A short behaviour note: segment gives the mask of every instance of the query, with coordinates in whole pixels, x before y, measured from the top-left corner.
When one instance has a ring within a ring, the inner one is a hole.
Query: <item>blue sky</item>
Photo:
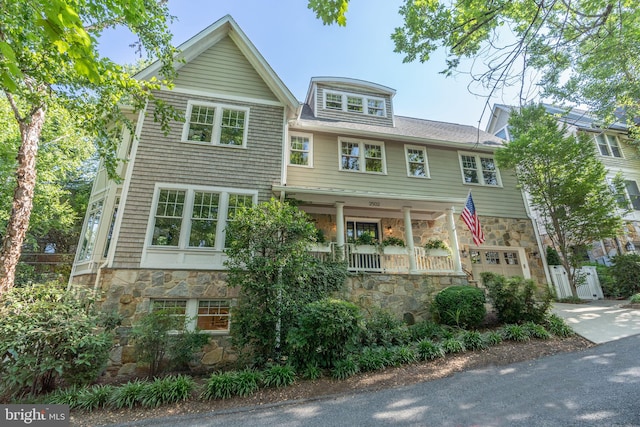
[[[404,3],[400,0],[351,0],[346,27],[324,25],[307,6],[307,0],[169,0],[169,7],[176,20],[171,27],[175,46],[179,45],[226,14],[231,15],[279,76],[297,98],[302,101],[306,95],[310,79],[316,76],[335,76],[361,79],[391,87],[397,91],[394,100],[395,114],[426,119],[478,126],[486,98],[470,94],[467,88],[470,79],[464,75],[446,78],[438,72],[445,68],[444,54],[437,55],[428,63],[402,63],[403,55],[393,52],[394,46],[390,36],[394,29],[403,23],[397,9]],[[100,41],[101,53],[120,63],[134,63],[137,57],[129,45],[136,39],[122,30],[104,34]],[[492,99],[491,102],[514,104],[514,99],[501,97]],[[479,127],[484,128],[489,114],[487,110]]]

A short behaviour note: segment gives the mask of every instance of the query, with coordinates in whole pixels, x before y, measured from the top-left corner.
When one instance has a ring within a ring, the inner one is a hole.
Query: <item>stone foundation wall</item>
[[[145,314],[150,312],[151,299],[230,299],[232,307],[237,301],[238,289],[228,287],[226,283],[226,273],[219,271],[195,271],[177,270],[163,271],[159,270],[103,269],[98,290],[97,301],[99,309],[107,313],[115,312],[122,316],[122,324],[118,330],[115,345],[110,354],[108,372],[112,375],[130,375],[134,373],[140,374],[140,370],[136,365],[133,347],[129,342],[129,329]],[[205,368],[232,362],[236,360],[236,353],[231,347],[229,334],[212,334],[210,342],[203,350],[201,361]],[[75,277],[72,285],[76,291],[85,293],[90,292],[94,285],[95,275]]]
[[[238,290],[226,286],[226,274],[220,271],[148,270],[128,270],[104,269],[101,274],[97,298],[100,310],[108,313],[117,312],[123,317],[122,324],[118,329],[114,348],[110,352],[108,374],[114,376],[144,375],[145,371],[136,364],[133,346],[129,341],[129,330],[142,316],[150,311],[151,300],[158,298],[220,298],[231,299],[233,307],[237,301]],[[438,276],[408,275],[354,274],[347,279],[344,290],[335,296],[354,302],[366,311],[376,308],[390,311],[409,324],[429,317],[428,306],[437,292],[447,286],[468,284],[466,277],[451,275]],[[228,334],[211,336],[211,341],[203,350],[201,364],[204,369],[217,369],[223,365],[233,363],[237,358]],[[95,275],[74,278],[74,290],[89,294],[94,285]]]
[[[382,309],[392,312],[398,319],[402,319],[409,324],[430,318],[428,307],[435,295],[441,290],[449,286],[470,284],[465,276],[449,275],[435,276],[409,275],[357,274],[349,277],[346,282],[345,289],[339,296],[358,305],[366,311],[373,309]]]

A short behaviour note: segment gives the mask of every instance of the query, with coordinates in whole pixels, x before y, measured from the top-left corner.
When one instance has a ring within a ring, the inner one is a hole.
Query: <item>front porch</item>
[[[415,247],[411,249],[407,247],[374,245],[360,245],[349,243],[339,246],[335,241],[327,244],[317,244],[310,248],[310,252],[319,259],[343,259],[347,262],[349,271],[354,272],[397,274],[448,274],[461,273],[456,267],[452,255],[446,251],[435,252],[426,250],[422,247]]]

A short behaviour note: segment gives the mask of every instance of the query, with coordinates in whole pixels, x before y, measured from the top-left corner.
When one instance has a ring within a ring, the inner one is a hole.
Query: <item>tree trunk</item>
[[[13,199],[12,209],[0,250],[0,296],[11,289],[14,285],[15,273],[28,227],[33,204],[34,191],[36,182],[36,161],[39,141],[45,118],[45,109],[41,107],[32,111],[27,120],[20,122],[21,144],[17,157],[18,163],[16,174],[16,186]]]

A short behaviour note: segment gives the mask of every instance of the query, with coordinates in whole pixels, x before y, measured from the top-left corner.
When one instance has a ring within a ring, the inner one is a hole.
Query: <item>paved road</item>
[[[580,352],[560,354],[533,361],[464,372],[445,379],[377,392],[348,395],[294,404],[247,408],[235,412],[202,414],[196,417],[175,417],[145,421],[127,425],[160,427],[179,426],[201,427],[214,426],[236,427],[257,426],[308,427],[347,426],[483,426],[487,427],[514,426],[640,426],[640,334],[602,344]]]

